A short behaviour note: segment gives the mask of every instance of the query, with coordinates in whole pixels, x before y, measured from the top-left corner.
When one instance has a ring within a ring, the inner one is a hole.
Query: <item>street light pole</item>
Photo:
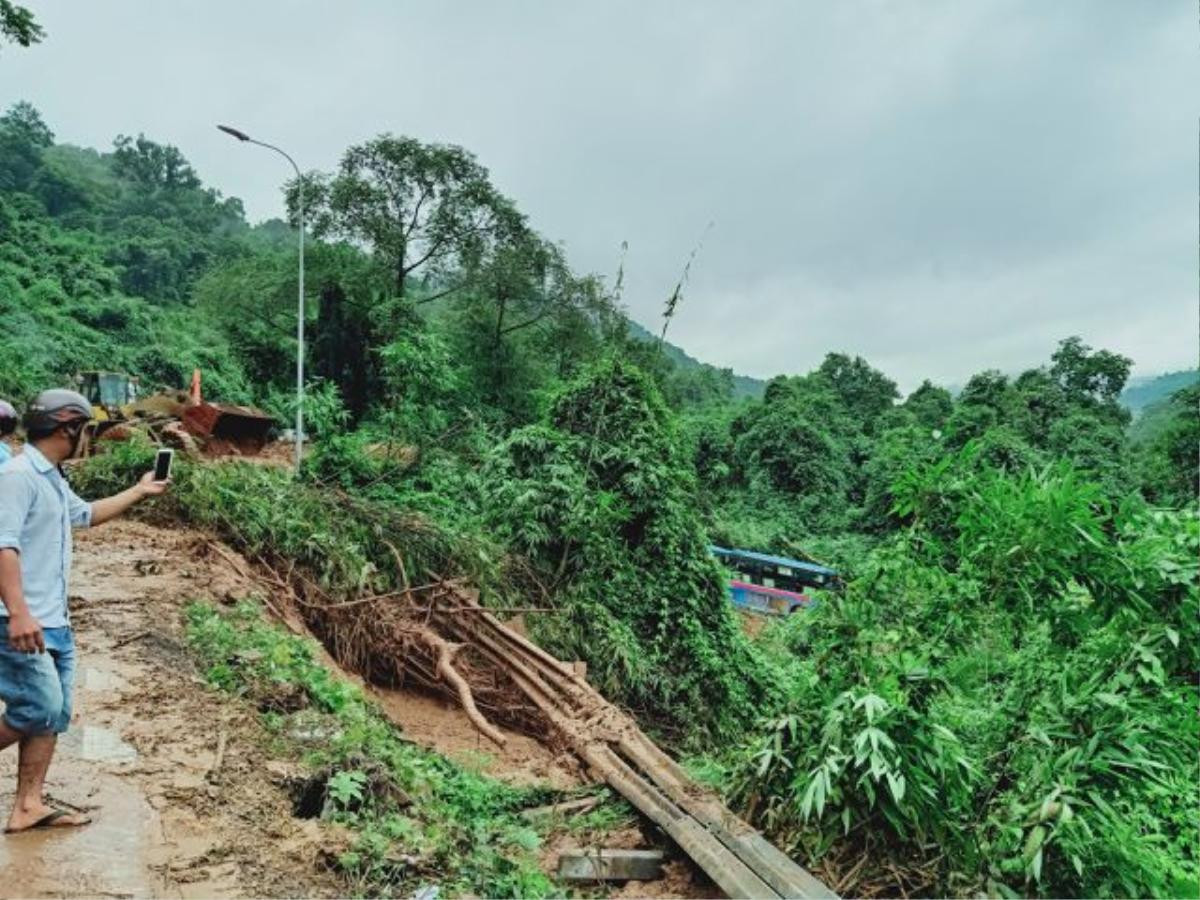
[[[289,162],[295,171],[298,197],[299,241],[299,257],[297,316],[297,332],[296,389],[297,399],[295,433],[295,454],[294,463],[296,474],[300,472],[304,438],[303,423],[305,329],[304,276],[304,254],[305,232],[303,183],[300,170],[291,156],[278,147],[252,138],[237,129],[224,125],[217,125],[220,130],[243,142],[255,144],[277,152]]]

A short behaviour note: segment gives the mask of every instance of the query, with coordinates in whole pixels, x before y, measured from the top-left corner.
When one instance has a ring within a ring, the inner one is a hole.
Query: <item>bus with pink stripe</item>
[[[730,572],[729,590],[732,602],[740,608],[767,615],[788,615],[813,605],[815,601],[805,590],[809,588],[820,589],[836,589],[841,583],[837,572],[831,568],[814,563],[745,550],[711,546],[709,550]]]

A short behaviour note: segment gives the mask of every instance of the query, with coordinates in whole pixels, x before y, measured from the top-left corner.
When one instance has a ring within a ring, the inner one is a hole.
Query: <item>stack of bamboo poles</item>
[[[464,591],[450,589],[440,594],[431,614],[439,629],[465,643],[470,642],[479,654],[510,677],[527,699],[542,713],[572,750],[599,776],[660,827],[731,897],[794,898],[828,898],[837,896],[727,809],[712,792],[698,784],[640,730],[634,721],[595,691],[576,670],[505,626]]]

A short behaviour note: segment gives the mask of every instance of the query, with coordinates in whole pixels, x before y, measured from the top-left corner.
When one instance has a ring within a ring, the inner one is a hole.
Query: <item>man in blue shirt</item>
[[[137,485],[113,496],[89,504],[75,495],[64,478],[59,464],[79,452],[91,414],[89,401],[71,390],[44,390],[30,405],[25,416],[27,442],[22,453],[0,467],[0,679],[0,697],[6,705],[0,723],[0,749],[18,743],[18,785],[6,832],[15,832],[35,828],[85,825],[88,817],[50,808],[43,800],[44,783],[59,733],[66,731],[71,717],[75,653],[67,606],[67,581],[72,560],[71,528],[100,524],[122,514],[141,499],[163,493],[169,482],[156,482],[148,472]]]

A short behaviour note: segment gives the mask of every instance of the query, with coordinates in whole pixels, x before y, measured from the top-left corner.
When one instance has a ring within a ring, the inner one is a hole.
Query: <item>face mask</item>
[[[72,439],[71,452],[68,458],[76,459],[85,457],[88,444],[87,439],[87,429],[85,423],[74,427],[74,430],[68,432]]]

